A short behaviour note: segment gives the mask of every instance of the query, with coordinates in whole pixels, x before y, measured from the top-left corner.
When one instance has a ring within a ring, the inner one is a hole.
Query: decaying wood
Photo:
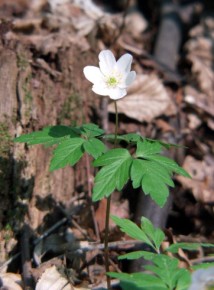
[[[22,43],[17,40],[13,40],[10,44],[10,49],[2,44],[0,54],[0,114],[1,134],[8,134],[12,139],[4,146],[8,146],[8,151],[3,152],[0,157],[5,159],[0,164],[0,178],[4,185],[1,193],[1,204],[0,225],[3,221],[5,210],[14,210],[19,196],[29,201],[28,214],[30,226],[35,229],[39,226],[47,212],[37,208],[38,200],[45,199],[48,195],[57,202],[65,202],[70,200],[74,191],[74,172],[72,168],[68,167],[52,173],[49,172],[49,166],[51,155],[51,151],[40,146],[36,146],[28,148],[22,144],[15,144],[11,141],[15,136],[35,130],[38,130],[48,125],[61,124],[68,122],[66,114],[68,113],[73,122],[82,123],[81,117],[87,119],[87,113],[81,105],[84,101],[85,96],[87,95],[87,106],[89,105],[92,94],[88,89],[89,83],[82,84],[82,69],[91,57],[91,52],[85,53],[79,51],[80,44],[70,44],[70,47],[60,51],[57,56],[60,69],[59,72],[55,65],[53,56],[53,69],[43,60],[34,57],[27,48],[25,42]],[[18,222],[22,223],[23,215]],[[18,221],[14,219],[15,224]]]

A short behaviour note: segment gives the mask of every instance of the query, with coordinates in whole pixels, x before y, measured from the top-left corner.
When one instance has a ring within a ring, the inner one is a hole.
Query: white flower
[[[127,93],[126,89],[134,80],[136,76],[135,71],[131,71],[132,56],[129,54],[123,54],[117,62],[113,54],[110,50],[102,50],[99,55],[99,68],[94,66],[86,66],[83,71],[85,76],[89,81],[93,83],[92,90],[97,94],[105,96],[109,96],[111,99],[116,100],[124,97]]]
[[[213,290],[214,288],[214,267],[209,267],[211,268],[204,269],[200,269],[195,271],[192,275],[192,283],[189,288],[188,290]]]

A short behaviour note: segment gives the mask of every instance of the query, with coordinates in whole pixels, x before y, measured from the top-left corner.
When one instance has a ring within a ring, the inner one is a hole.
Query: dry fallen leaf
[[[140,38],[140,36],[142,40],[142,33],[147,29],[148,25],[148,23],[145,18],[142,14],[137,7],[134,6],[130,8],[125,19],[126,28],[127,32],[131,33],[132,36],[136,38]]]
[[[214,32],[214,19],[207,17],[204,21],[191,30],[190,34],[191,38],[186,44],[187,54],[187,58],[192,64],[192,71],[197,81],[198,85],[202,92],[206,94],[207,96],[212,97],[212,102],[214,99],[214,79],[213,60]]]
[[[206,121],[208,126],[213,130],[214,126],[213,124],[214,110],[214,96],[212,97],[208,96],[205,94],[198,91],[194,88],[190,86],[186,86],[184,90],[185,94],[185,98],[184,99],[185,101],[188,105],[196,110],[198,115],[197,126],[195,126],[195,128],[200,125],[200,124],[203,121],[201,120]],[[188,126],[192,129],[194,129],[194,127]]]
[[[124,98],[118,101],[118,112],[124,114],[129,117],[137,120],[141,122],[144,121],[150,122],[156,117],[162,115],[172,115],[176,113],[176,109],[169,96],[160,79],[154,75],[139,75],[134,82],[128,89],[128,95]],[[114,112],[114,106],[111,102],[108,107],[109,112]]]
[[[178,176],[177,178],[181,183],[184,187],[184,188],[191,189],[194,196],[196,200],[202,202],[206,203],[210,203],[214,202],[214,158],[210,156],[201,161],[202,160],[197,160],[193,157],[191,156],[187,156],[184,162],[183,167],[192,177],[192,179],[189,179],[182,176]]]
[[[214,116],[214,98],[208,98],[205,94],[201,93],[194,88],[190,86],[186,86],[185,89],[185,99],[184,97],[185,102],[189,104],[191,106],[201,110],[203,112],[207,113],[212,116]]]
[[[52,266],[52,267],[47,268],[44,273],[43,273],[36,286],[36,289],[34,290],[49,290],[47,289],[54,290],[91,290],[88,288],[83,287],[77,288],[71,285],[70,281],[66,278],[57,270],[56,266]]]
[[[57,266],[53,266],[49,268],[43,273],[36,286],[36,290],[45,290],[49,289],[54,290],[60,290],[58,289],[65,290],[74,290],[73,286],[72,286],[68,280],[59,273],[56,267]]]
[[[23,288],[21,287],[22,283],[22,280],[21,275],[12,273],[2,273],[4,274],[0,274],[1,288],[1,289],[14,290],[22,290]]]

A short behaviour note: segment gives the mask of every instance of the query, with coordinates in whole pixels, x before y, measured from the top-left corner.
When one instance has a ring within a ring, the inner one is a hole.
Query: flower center
[[[118,82],[118,80],[113,76],[109,77],[106,81],[106,84],[111,87],[113,87],[113,88],[117,86]]]

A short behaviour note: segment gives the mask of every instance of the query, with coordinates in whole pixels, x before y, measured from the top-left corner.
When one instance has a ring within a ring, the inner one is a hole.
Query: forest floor
[[[117,58],[127,52],[133,55],[134,60],[132,69],[137,72],[137,78],[128,91],[128,95],[118,102],[119,122],[119,134],[137,132],[143,136],[181,145],[178,149],[170,151],[170,156],[191,175],[192,179],[174,176],[176,187],[172,192],[172,197],[165,217],[157,210],[161,225],[168,229],[167,236],[175,242],[199,242],[214,243],[214,134],[214,8],[211,0],[202,5],[199,1],[173,6],[180,20],[173,19],[173,31],[167,30],[167,39],[163,24],[166,19],[159,6],[151,7],[151,0],[143,10],[133,1],[128,1],[129,5],[118,8],[107,6],[100,1],[53,1],[0,0],[0,33],[1,41],[0,70],[0,114],[0,183],[2,190],[1,194],[0,269],[1,285],[13,289],[45,289],[45,284],[53,287],[58,278],[65,287],[59,289],[105,289],[105,271],[102,244],[104,236],[106,199],[91,205],[90,193],[93,182],[94,169],[88,166],[89,161],[86,156],[75,169],[67,168],[50,174],[48,169],[51,151],[40,146],[30,147],[13,143],[13,137],[41,129],[45,126],[59,124],[63,125],[78,124],[89,121],[96,122],[109,133],[113,133],[115,116],[113,104],[93,94],[89,82],[85,80],[82,71],[85,65],[98,65],[98,53],[103,49],[110,48]],[[143,192],[133,191],[129,183],[121,193],[114,192],[111,205],[111,213],[123,218],[129,218],[138,222],[144,209],[139,208],[139,196]],[[129,265],[117,261],[118,255],[131,249],[130,245],[120,245],[119,241],[128,239],[114,224],[110,221],[110,242],[117,242],[110,251],[111,271],[128,270]],[[213,253],[200,250],[190,256],[184,256],[191,263],[198,263],[204,261],[214,262]],[[114,280],[115,289],[119,289],[117,280]],[[55,277],[54,281],[48,281],[50,276]],[[93,249],[87,250],[91,244]]]

